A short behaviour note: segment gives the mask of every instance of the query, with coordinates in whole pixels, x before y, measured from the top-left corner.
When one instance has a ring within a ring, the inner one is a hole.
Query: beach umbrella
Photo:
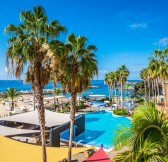
[[[108,156],[106,154],[103,149],[104,148],[100,148],[99,150],[90,157],[84,161],[82,162],[94,162],[92,161],[97,162],[101,162],[99,161],[104,162],[112,162]]]

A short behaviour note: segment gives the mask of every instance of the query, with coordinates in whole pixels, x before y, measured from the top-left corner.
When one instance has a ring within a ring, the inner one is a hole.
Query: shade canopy
[[[27,112],[19,114],[6,117],[0,118],[0,121],[9,121],[23,123],[37,125],[39,125],[38,113],[37,110],[35,111]],[[70,114],[66,114],[53,112],[48,110],[45,110],[45,118],[46,122],[45,126],[48,127],[59,126],[66,123],[70,121]]]
[[[106,97],[106,95],[89,95],[89,97]]]
[[[14,128],[10,127],[2,126],[0,124],[0,135],[7,136],[17,135],[22,134],[36,133],[41,132],[39,130],[35,130],[21,129]]]
[[[112,162],[108,156],[106,154],[103,149],[104,148],[100,148],[98,151],[86,160],[82,162]]]
[[[0,162],[42,162],[42,157],[41,146],[34,145],[21,142],[4,137],[0,136]],[[65,158],[67,158],[68,154],[68,148],[49,147],[46,148],[47,156],[47,161],[50,162],[57,162]],[[82,148],[72,148],[72,155],[82,152],[88,149],[89,148],[84,147]]]
[[[60,96],[55,96],[55,98],[66,98],[66,96],[62,95]],[[54,97],[45,97],[44,100],[47,100],[54,99]]]

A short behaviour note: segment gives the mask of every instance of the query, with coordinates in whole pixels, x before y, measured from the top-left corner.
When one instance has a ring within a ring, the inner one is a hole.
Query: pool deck
[[[112,160],[116,157],[117,154],[128,150],[128,148],[127,147],[123,147],[120,151],[112,150],[114,151],[107,152],[104,148],[104,150],[109,158]],[[84,152],[79,153],[77,154],[72,156],[72,161],[75,162],[81,162],[87,159],[87,156],[86,158]]]
[[[98,110],[98,108],[94,107],[89,108],[91,107],[86,107],[88,108],[80,109],[75,113],[78,114],[83,114],[84,113],[93,112]]]

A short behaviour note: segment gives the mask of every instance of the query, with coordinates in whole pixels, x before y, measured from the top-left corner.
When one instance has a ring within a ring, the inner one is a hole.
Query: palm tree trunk
[[[71,95],[72,96],[71,101],[71,107],[70,120],[71,118],[70,125],[70,130],[69,141],[69,145],[68,158],[68,162],[71,162],[71,158],[72,146],[73,135],[74,129],[75,113],[76,98],[76,93],[73,92]]]
[[[162,82],[162,90],[164,98],[164,103],[166,109],[166,90],[165,83],[165,79],[163,79]]]
[[[109,102],[110,100],[111,97],[110,96],[110,87],[108,86],[109,98]]]
[[[42,148],[43,162],[47,162],[46,146],[46,142],[45,131],[45,112],[43,100],[43,87],[40,85],[36,85],[36,99],[37,103],[38,115],[40,127],[41,135]]]
[[[123,83],[121,83],[121,109],[123,109]]]
[[[120,91],[121,87],[120,89],[121,85],[119,84],[117,89],[116,90],[118,89],[117,102],[117,109],[120,108]]]
[[[153,79],[151,80],[152,86],[152,99],[154,102],[154,88],[153,83]]]
[[[154,99],[156,105],[157,102],[157,94],[156,81],[156,77],[153,82],[154,82]]]
[[[54,109],[56,112],[56,83],[54,86]]]
[[[166,108],[167,103],[166,100],[166,96],[167,98],[166,94],[167,94],[166,90],[166,86],[165,79],[164,80],[164,99],[165,97],[164,101],[165,107]]]
[[[151,95],[150,92],[150,80],[148,78],[148,92],[149,102],[150,100]]]
[[[159,85],[158,77],[157,76],[156,81],[157,93],[157,103],[160,103],[160,98]]]
[[[14,100],[12,98],[11,105],[11,109],[13,112],[14,108]]]
[[[147,93],[146,84],[146,80],[144,80],[144,84],[145,92],[145,103],[147,98]]]
[[[36,108],[35,105],[35,90],[33,90],[33,104],[34,112]]]
[[[111,101],[113,104],[113,86],[111,89]]]
[[[116,102],[117,102],[117,98],[116,91],[116,86],[115,84],[114,89],[115,101]]]
[[[80,103],[80,97],[81,93],[79,93],[79,105]]]

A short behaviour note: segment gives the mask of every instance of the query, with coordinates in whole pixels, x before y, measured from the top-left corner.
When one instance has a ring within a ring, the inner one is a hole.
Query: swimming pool
[[[105,106],[105,105],[104,101],[93,101],[95,100],[91,101],[92,106],[95,107]]]
[[[103,145],[103,147],[108,149],[109,148],[110,148],[115,145],[114,144],[115,130],[119,128],[119,125],[126,126],[128,127],[131,126],[131,121],[130,119],[126,117],[114,116],[111,112],[103,111],[97,111],[95,112],[86,114],[85,117],[86,121],[85,122],[85,132],[84,132],[78,136],[74,137],[73,141],[81,143],[91,145],[98,146],[100,147],[102,143]],[[69,130],[68,130],[60,134],[61,138],[68,140],[68,138]]]

